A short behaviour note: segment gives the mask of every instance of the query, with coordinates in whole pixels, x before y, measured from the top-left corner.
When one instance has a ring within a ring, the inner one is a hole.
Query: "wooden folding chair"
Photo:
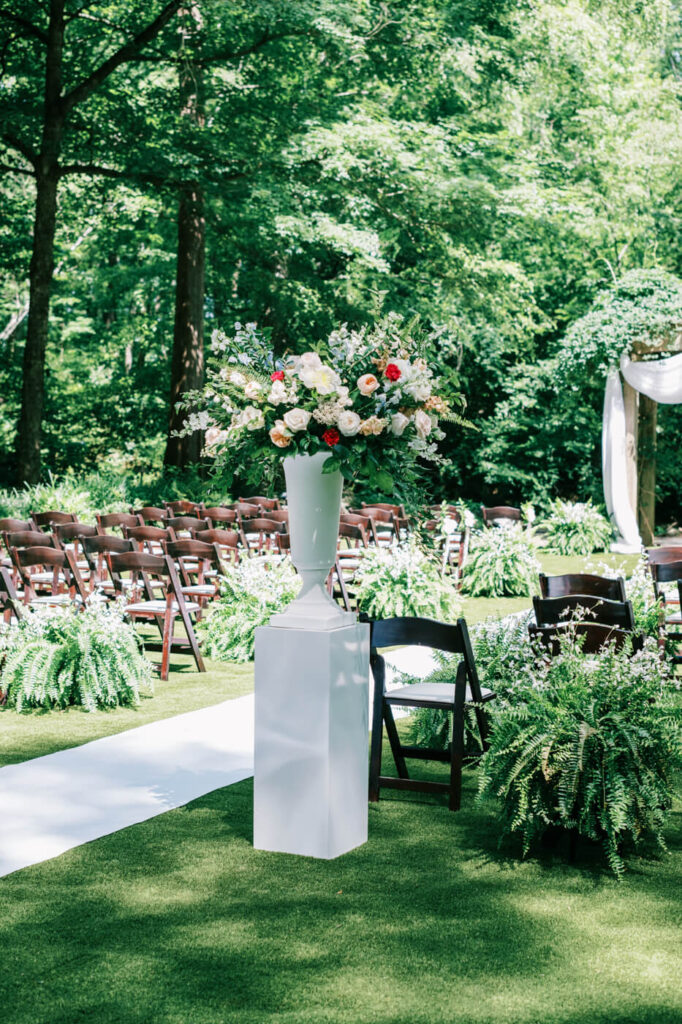
[[[392,546],[395,541],[399,539],[399,533],[393,513],[388,510],[375,507],[370,508],[352,509],[349,511],[353,514],[362,516],[372,522],[375,539],[378,546]]]
[[[88,524],[75,522],[64,524],[54,524],[52,531],[56,547],[73,551],[78,569],[84,584],[89,584],[90,567],[82,547],[83,537],[91,537],[99,535],[99,528]]]
[[[367,533],[368,546],[378,546],[378,540],[373,520],[366,515],[361,515],[357,513],[342,512],[340,516],[340,525],[361,526]]]
[[[252,519],[261,516],[261,511],[260,506],[249,503],[239,502],[234,502],[229,507],[237,513],[240,523],[248,519]]]
[[[112,534],[103,534],[89,537],[82,537],[81,544],[84,556],[88,564],[89,574],[89,596],[96,595],[101,598],[114,599],[116,595],[116,587],[111,571],[109,556],[113,554],[126,553],[134,550],[134,545],[132,541]]]
[[[72,552],[52,547],[27,547],[12,550],[12,556],[19,575],[23,591],[23,603],[27,606],[64,606],[78,601],[83,608],[87,595]],[[52,580],[49,594],[37,590],[37,581],[51,576]]]
[[[464,734],[466,709],[473,706],[483,750],[487,744],[487,725],[483,705],[495,697],[493,692],[480,686],[466,623],[462,618],[455,625],[419,618],[402,617],[371,622],[371,652],[370,661],[374,682],[369,788],[369,801],[378,802],[382,787],[448,795],[450,811],[457,811],[461,803],[461,787],[465,739]],[[397,645],[422,646],[462,656],[457,668],[453,663],[453,683],[433,683],[426,681],[385,691],[385,662],[378,649]],[[393,706],[440,709],[453,714],[452,739],[448,750],[401,744],[393,716]],[[405,759],[435,760],[450,763],[450,777],[448,783],[411,779]],[[381,775],[383,729],[385,725],[398,775],[397,779]]]
[[[398,537],[400,538],[409,532],[409,518],[406,513],[404,505],[400,504],[398,505],[394,504],[377,502],[369,503],[361,502],[361,510],[372,510],[372,509],[390,512],[393,517],[393,523]]]
[[[178,537],[184,534],[193,537],[197,531],[206,527],[207,523],[203,517],[203,513],[197,513],[202,517],[187,515],[171,516],[165,521],[164,526],[169,529],[172,529]]]
[[[659,645],[664,649],[666,640],[672,640],[677,643],[682,642],[682,618],[678,605],[678,591],[672,596],[666,590],[666,584],[679,583],[682,578],[682,561],[650,562],[649,567],[652,577],[655,597],[660,603],[662,610],[662,621],[659,633]],[[682,654],[674,654],[672,660],[674,664],[682,664]]]
[[[145,640],[145,647],[154,650],[161,649],[162,655],[160,674],[162,681],[168,678],[170,654],[173,649],[191,649],[199,673],[206,670],[190,616],[200,610],[197,602],[186,602],[172,558],[167,555],[157,556],[139,552],[127,552],[119,554],[109,554],[109,561],[117,592],[125,595],[127,589],[135,591],[139,589],[146,595],[144,599],[132,601],[125,606],[125,612],[130,618],[157,622],[162,619],[162,639],[160,645]],[[157,599],[154,595],[152,579],[156,579],[163,584],[163,598]],[[185,630],[186,637],[174,636],[174,623],[179,617]],[[124,579],[124,574],[130,574],[130,579]]]
[[[610,578],[592,574],[567,574],[555,576],[548,576],[541,572],[539,576],[540,591],[542,598],[556,598],[574,595],[587,595],[609,600],[622,602],[627,601],[625,583],[622,577]]]
[[[164,553],[163,543],[176,541],[177,537],[175,531],[169,527],[157,527],[146,524],[142,526],[124,527],[124,534],[125,538],[133,541],[135,549],[151,554],[159,555]]]
[[[507,506],[500,506],[486,507],[481,504],[481,510],[483,521],[486,526],[490,526],[498,524],[505,521],[518,522],[522,522],[522,514],[519,508]]]
[[[201,504],[185,499],[181,499],[163,503],[168,513],[168,518],[180,516],[196,516],[201,508]]]
[[[258,555],[265,554],[277,549],[277,535],[288,532],[287,525],[268,518],[254,518],[243,521],[242,526],[248,550]]]
[[[0,533],[36,531],[37,527],[33,519],[23,520],[11,517],[0,518]]]
[[[226,565],[239,563],[240,557],[240,544],[246,549],[246,541],[242,539],[238,530],[212,528],[198,531],[195,536],[195,540],[205,543],[218,546],[222,562]]]
[[[22,603],[17,593],[10,573],[5,567],[0,567],[0,613],[5,623],[9,624],[13,619],[20,620],[24,615]],[[0,703],[1,701],[1,692],[0,690]]]
[[[164,544],[165,553],[173,560],[178,570],[183,595],[192,599],[203,607],[219,595],[219,577],[225,573],[220,546],[215,542],[196,539],[179,539]]]
[[[611,600],[590,595],[568,595],[563,597],[551,598],[532,597],[537,626],[562,625],[575,618],[581,608],[586,612],[585,620],[631,632],[635,630],[634,614],[631,602],[627,600],[623,601]]]
[[[454,578],[456,588],[461,590],[463,571],[468,553],[470,540],[470,531],[467,526],[461,527],[461,518],[455,509],[453,513],[446,511],[444,518],[442,514],[443,510],[439,506],[435,506],[439,514],[437,518],[425,520],[422,524],[423,529],[437,535],[442,553],[442,570],[444,575],[448,569]],[[445,526],[443,519],[452,526],[451,533]]]

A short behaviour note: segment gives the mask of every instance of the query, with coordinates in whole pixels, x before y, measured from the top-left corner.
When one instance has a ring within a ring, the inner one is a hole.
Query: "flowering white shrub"
[[[429,559],[412,539],[407,545],[400,547],[367,549],[363,554],[355,577],[357,585],[356,594],[359,609],[372,618],[380,619],[398,616],[417,616],[452,622],[457,618],[461,610],[461,604],[457,592],[449,579],[442,576],[440,565]]]
[[[519,523],[503,522],[498,525],[472,533],[471,547],[463,579],[463,589],[471,596],[499,597],[508,596],[529,596],[536,592],[538,576],[541,567],[536,557],[528,534]]]
[[[245,662],[253,658],[256,627],[267,624],[272,615],[283,610],[297,595],[301,585],[301,578],[296,574],[289,558],[266,557],[246,558],[237,565],[226,567],[226,574],[221,578],[220,599],[212,605],[197,626],[206,654],[219,660]]]
[[[32,708],[61,708],[79,704],[87,711],[119,705],[139,704],[141,688],[153,693],[152,667],[143,655],[140,642],[133,626],[124,619],[120,605],[93,605],[80,612],[70,609],[29,612],[17,626],[5,626],[0,633],[0,655],[3,659],[0,688],[7,694],[7,704],[20,712]]]
[[[606,549],[612,537],[612,530],[608,521],[589,501],[585,503],[576,503],[556,499],[551,504],[550,513],[539,525],[545,536],[544,546],[562,555],[588,555],[598,550]]]

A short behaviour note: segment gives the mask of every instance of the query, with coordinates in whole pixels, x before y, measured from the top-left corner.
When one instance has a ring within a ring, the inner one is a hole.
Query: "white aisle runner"
[[[18,764],[0,768],[0,876],[57,856],[75,847],[183,805],[207,793],[253,776],[254,699],[252,694],[153,723]],[[423,677],[436,667],[431,652],[423,648],[410,648],[387,653],[387,687],[402,684],[393,678],[395,669]],[[407,713],[396,709],[396,718]]]
[[[180,806],[207,793],[253,775],[253,694],[150,724],[29,761],[0,768],[0,876],[56,856],[72,848]]]

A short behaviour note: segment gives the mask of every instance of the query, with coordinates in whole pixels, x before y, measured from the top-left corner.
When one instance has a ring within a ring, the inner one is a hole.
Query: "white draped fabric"
[[[630,502],[627,478],[626,425],[624,400],[619,371],[614,368],[608,373],[604,405],[602,443],[602,464],[605,500],[608,513],[619,534],[618,547],[637,550],[642,546],[635,511]],[[682,353],[663,359],[646,362],[632,362],[627,355],[621,356],[620,371],[632,388],[657,402],[665,404],[682,404]]]

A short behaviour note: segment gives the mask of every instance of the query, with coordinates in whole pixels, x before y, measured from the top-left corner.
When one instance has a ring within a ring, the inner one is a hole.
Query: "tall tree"
[[[23,362],[22,397],[16,444],[17,482],[38,482],[40,475],[40,451],[44,395],[45,358],[48,339],[50,298],[54,269],[54,251],[59,181],[65,174],[87,170],[84,166],[62,164],[61,157],[66,125],[76,110],[122,65],[138,56],[159,34],[178,11],[183,0],[169,0],[154,18],[129,37],[93,69],[86,70],[72,86],[69,80],[81,69],[65,66],[66,32],[84,9],[68,15],[66,0],[49,0],[46,27],[40,24],[45,14],[42,4],[32,4],[30,14],[18,14],[16,4],[0,7],[0,19],[11,26],[13,34],[8,33],[8,46],[14,43],[17,50],[24,49],[27,43],[37,44],[44,63],[44,82],[42,112],[39,125],[18,125],[3,111],[3,141],[29,164],[35,181],[35,211],[33,245],[29,276],[29,308]]]

